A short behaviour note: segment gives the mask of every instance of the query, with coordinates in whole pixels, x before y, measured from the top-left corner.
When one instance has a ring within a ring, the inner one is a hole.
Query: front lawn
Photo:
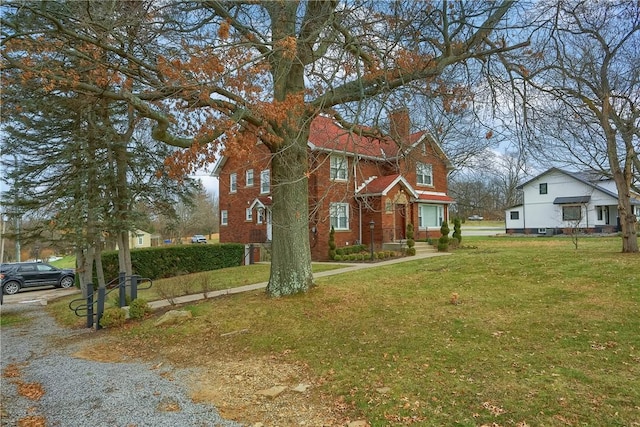
[[[160,354],[179,364],[197,363],[203,358],[172,360],[181,348],[189,348],[190,353],[222,358],[273,357],[306,366],[317,379],[318,390],[344,403],[344,410],[351,419],[365,419],[373,426],[405,425],[438,426],[526,426],[639,426],[640,420],[640,255],[620,253],[619,238],[581,238],[577,251],[569,238],[466,238],[453,256],[429,258],[318,279],[318,286],[306,295],[271,300],[261,291],[204,301],[191,307],[195,318],[187,324],[166,329],[153,326],[154,318],[114,333],[124,343],[133,341],[141,353]],[[228,331],[245,331],[230,336]]]

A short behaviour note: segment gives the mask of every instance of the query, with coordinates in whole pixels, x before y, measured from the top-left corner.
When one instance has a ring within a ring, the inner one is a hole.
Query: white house
[[[569,172],[556,168],[552,168],[517,187],[523,193],[523,203],[506,209],[506,233],[542,234],[557,234],[570,233],[576,229],[587,232],[612,232],[619,231],[618,198],[615,183],[610,179],[594,174]],[[634,194],[631,201],[634,212],[640,219],[640,195]]]

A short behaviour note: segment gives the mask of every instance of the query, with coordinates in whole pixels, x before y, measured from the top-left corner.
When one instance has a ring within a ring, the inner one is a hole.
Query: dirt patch
[[[172,372],[164,370],[169,366],[184,367],[197,367],[197,373],[191,376],[187,385],[190,391],[190,398],[197,403],[206,403],[214,405],[224,418],[240,422],[250,426],[295,425],[322,427],[346,425],[343,413],[344,407],[321,393],[319,386],[321,381],[310,376],[306,367],[285,362],[278,356],[263,358],[246,358],[239,360],[222,360],[211,354],[196,356],[199,352],[195,347],[186,350],[169,347],[137,349],[127,348],[115,342],[91,340],[92,342],[75,353],[73,357],[109,363],[119,363],[136,359],[141,359],[153,363],[150,369],[164,368],[160,375],[173,378]],[[279,385],[285,390],[274,396],[261,394],[261,392]],[[170,405],[162,409],[166,411],[171,411]]]
[[[108,363],[114,363],[123,362],[127,359],[122,352],[117,347],[104,343],[93,343],[89,346],[81,349],[71,355],[73,357],[86,360]]]
[[[339,420],[340,416],[327,398],[321,395],[317,389],[317,385],[306,373],[304,367],[294,365],[271,359],[254,359],[235,361],[212,361],[197,375],[191,378],[191,398],[196,402],[204,402],[213,404],[225,418],[241,422],[260,423],[267,425],[288,425],[333,426],[342,425]],[[281,391],[270,394],[268,390],[279,387]]]

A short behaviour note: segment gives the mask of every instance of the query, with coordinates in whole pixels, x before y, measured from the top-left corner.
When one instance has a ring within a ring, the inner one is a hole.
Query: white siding
[[[597,217],[596,206],[609,206],[609,225],[616,225],[617,219],[616,199],[596,189],[561,172],[553,171],[537,178],[530,182],[523,188],[524,200],[524,206],[522,218],[524,228],[531,229],[556,228],[569,228],[577,225],[570,221],[562,221],[562,205],[552,203],[558,197],[591,196],[590,201],[582,207],[582,219],[577,226],[581,228],[586,228],[605,224],[605,219],[598,221]],[[547,194],[540,194],[540,186],[543,182],[547,184]]]

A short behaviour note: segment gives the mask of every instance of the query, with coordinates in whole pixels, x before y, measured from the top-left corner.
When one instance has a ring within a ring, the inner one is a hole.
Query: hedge
[[[131,249],[131,256],[133,273],[139,275],[144,278],[157,279],[169,277],[242,265],[244,254],[244,244],[207,244],[205,245],[182,245],[135,249]],[[102,253],[102,262],[106,280],[108,281],[118,277],[119,270],[117,250]]]

